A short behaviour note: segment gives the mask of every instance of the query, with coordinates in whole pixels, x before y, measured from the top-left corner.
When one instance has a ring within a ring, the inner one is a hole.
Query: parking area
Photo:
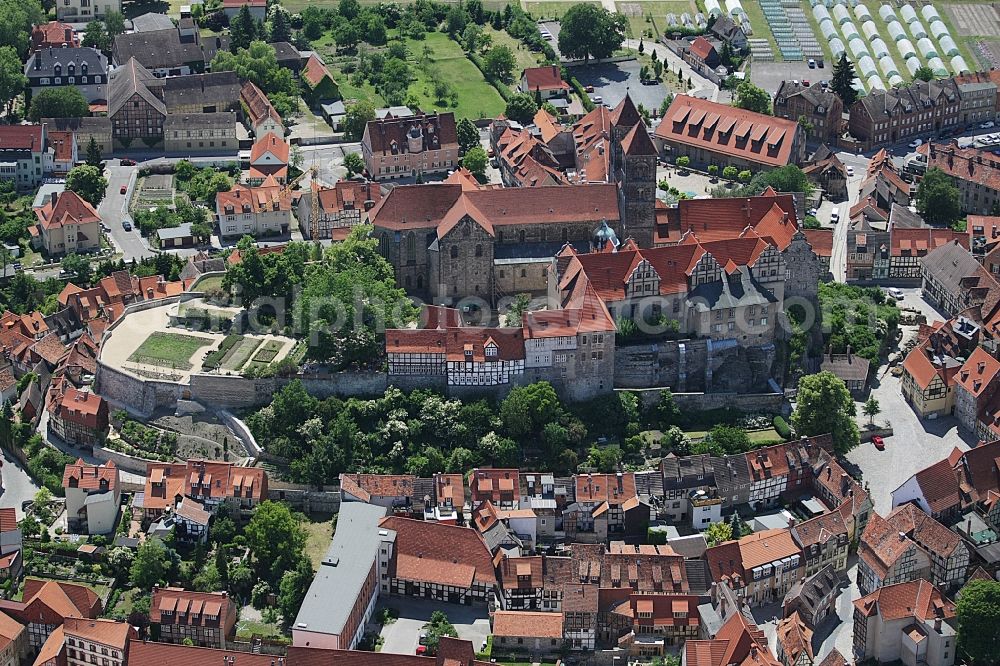
[[[573,67],[570,72],[585,86],[594,86],[593,95],[601,97],[604,105],[613,107],[623,100],[627,92],[635,103],[651,110],[658,110],[669,91],[662,84],[644,85],[640,79],[641,64],[635,60],[614,63],[605,63]]]
[[[442,603],[426,600],[392,596],[383,598],[379,605],[394,608],[398,613],[398,619],[393,623],[383,626],[380,633],[383,639],[382,652],[397,654],[414,654],[419,643],[419,637],[434,611],[439,610],[445,613],[458,632],[460,638],[471,641],[477,651],[481,650],[485,640],[491,633],[487,607],[481,606],[468,606]]]
[[[753,84],[763,89],[773,97],[777,91],[782,81],[789,80],[808,81],[812,83],[832,79],[832,69],[829,63],[824,63],[826,67],[810,69],[806,61],[794,62],[787,61],[785,62],[755,62],[752,68],[750,77]]]

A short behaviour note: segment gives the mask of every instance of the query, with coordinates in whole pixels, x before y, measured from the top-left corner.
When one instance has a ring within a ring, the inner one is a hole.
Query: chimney
[[[942,626],[942,619],[939,617],[934,619],[934,628],[936,632],[940,633]]]
[[[796,524],[796,520],[794,517],[790,517],[788,521],[788,527],[791,528],[795,526]]]
[[[899,533],[898,531],[898,538],[900,542],[904,541],[906,539],[906,535],[905,532],[900,531]]]

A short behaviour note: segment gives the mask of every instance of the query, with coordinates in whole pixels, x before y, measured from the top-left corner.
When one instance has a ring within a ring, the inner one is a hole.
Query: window
[[[452,259],[457,259],[459,255],[459,252],[458,247],[453,245],[450,249],[450,255]]]

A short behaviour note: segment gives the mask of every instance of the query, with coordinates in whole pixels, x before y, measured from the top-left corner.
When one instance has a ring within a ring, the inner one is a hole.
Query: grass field
[[[153,332],[132,355],[128,360],[137,363],[149,364],[182,369],[188,369],[192,367],[190,359],[198,350],[211,344],[211,339],[181,334],[161,332]]]
[[[222,288],[224,276],[218,275],[201,276],[191,287],[191,291],[198,291],[217,290]]]
[[[496,31],[487,24],[484,31],[491,37],[493,45],[505,45],[509,47],[514,54],[516,61],[516,65],[514,69],[512,88],[517,86],[519,79],[520,72],[524,69],[538,66],[544,59],[542,54],[534,52],[526,47],[519,41],[510,36],[506,31]]]
[[[549,1],[532,2],[533,1],[522,2],[523,9],[536,19],[560,19],[565,12],[575,3],[571,2]],[[589,1],[589,4],[600,6],[600,1]]]
[[[424,40],[405,40],[414,60],[421,59],[425,46],[430,48],[430,69],[440,75],[443,80],[451,84],[457,93],[458,103],[456,107],[442,107],[434,96],[433,85],[427,75],[415,61],[413,68],[415,78],[407,92],[416,98],[418,106],[425,111],[454,111],[456,118],[467,118],[474,119],[497,116],[505,110],[506,104],[497,91],[487,83],[478,69],[465,55],[458,43],[452,40],[444,33],[427,33]]]
[[[321,516],[302,523],[302,527],[306,530],[307,538],[305,553],[313,565],[314,569],[318,569],[331,541],[333,533],[333,516]]]
[[[262,341],[257,338],[250,338],[244,337],[235,347],[223,363],[222,367],[227,370],[231,370],[235,371],[240,369],[253,354],[260,345]]]
[[[323,7],[328,7],[332,4],[326,0],[319,1],[313,0],[282,0],[281,5],[291,13],[299,13],[305,8],[312,5]],[[505,0],[483,0],[484,9],[491,11],[502,9],[509,3]],[[375,5],[380,4],[381,0],[360,0],[360,5]],[[398,4],[403,5],[410,4],[415,0],[393,0],[394,4]],[[446,4],[459,4],[460,0],[439,0]],[[171,2],[179,2],[179,0],[171,0]]]

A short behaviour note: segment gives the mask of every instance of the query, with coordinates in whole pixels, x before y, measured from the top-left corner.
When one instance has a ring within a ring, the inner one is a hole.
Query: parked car
[[[987,129],[991,128],[995,126],[995,123],[992,121],[988,121],[981,124],[980,123],[980,128],[983,129]]]
[[[122,158],[120,161],[120,165],[123,166],[134,166],[136,165],[136,161],[132,159],[128,158]]]
[[[835,210],[831,212],[831,222],[835,223],[839,222],[840,215],[839,214],[839,210]]]
[[[812,86],[811,85],[811,81],[809,80],[803,80],[802,82],[803,86],[808,87]]]
[[[125,195],[127,191],[127,184],[123,184],[120,188],[120,194]]]
[[[122,225],[124,230],[127,231],[131,231],[132,227],[131,223],[127,220],[124,220]]]
[[[886,290],[889,296],[898,301],[904,299],[904,294],[902,290],[895,287],[891,287]]]
[[[415,651],[416,656],[417,655],[424,655],[427,653],[427,649],[428,649],[426,645],[418,645]]]
[[[853,177],[854,175],[854,170],[853,166],[848,165],[846,168],[847,173],[849,177]]]
[[[808,62],[808,66],[811,70],[816,68],[816,63],[815,59],[810,58],[807,62]]]
[[[586,93],[593,93],[594,91],[594,86],[592,85],[588,85],[584,87]]]
[[[876,449],[883,451],[885,450],[885,446],[883,438],[877,435],[872,437],[872,442]]]
[[[909,148],[913,149],[917,148],[923,144],[923,140],[919,138],[913,141],[913,142],[909,144]]]

